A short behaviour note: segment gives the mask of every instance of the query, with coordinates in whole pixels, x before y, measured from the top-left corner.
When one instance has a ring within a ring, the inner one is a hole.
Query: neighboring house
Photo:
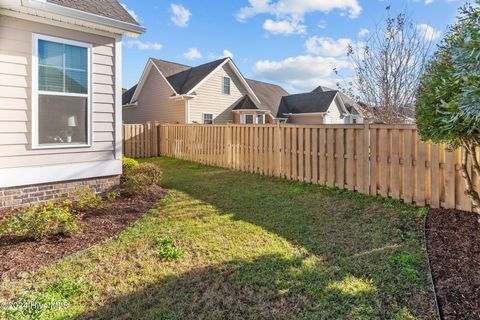
[[[10,207],[53,199],[59,194],[67,195],[79,185],[91,185],[99,193],[117,185],[121,174],[122,140],[122,109],[121,102],[122,88],[121,55],[122,35],[137,36],[145,31],[116,0],[0,0],[0,208]]]
[[[290,95],[283,98],[280,106],[279,115],[283,115],[283,117],[288,117],[288,122],[296,124],[358,124],[363,123],[363,118],[359,111],[359,107],[353,101],[340,91],[320,86],[309,93],[305,93]]]
[[[323,124],[325,119],[327,123],[361,123],[362,119],[354,102],[338,91],[320,87],[309,93],[297,95],[291,95],[280,86],[245,78],[230,58],[225,58],[194,67],[152,58],[150,58],[138,83],[123,94],[123,119],[125,123],[141,123],[152,121],[163,123],[199,123],[204,124],[232,122],[246,124],[258,124],[282,122],[309,124]]]

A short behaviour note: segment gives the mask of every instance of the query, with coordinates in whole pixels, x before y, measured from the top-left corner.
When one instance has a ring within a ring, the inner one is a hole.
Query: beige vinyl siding
[[[318,125],[323,123],[323,116],[321,115],[305,115],[301,114],[303,115],[293,115],[289,116],[287,123],[306,125]]]
[[[115,63],[114,65],[115,39],[106,37],[4,16],[0,16],[0,168],[5,168],[76,163],[88,161],[111,160],[115,158],[114,146],[115,92],[114,81]],[[92,147],[82,148],[71,148],[32,150],[32,134],[31,130],[32,108],[31,102],[32,94],[32,37],[33,33],[68,39],[92,44],[92,132]]]
[[[202,113],[212,113],[214,117],[214,123],[224,123],[235,120],[232,110],[236,103],[247,93],[240,81],[228,64],[226,64],[221,68],[220,68],[208,77],[196,90],[196,97],[190,100],[189,115],[190,113],[190,122],[195,122],[202,123]],[[231,80],[230,87],[230,95],[223,95],[223,78],[228,76]]]
[[[341,108],[337,99],[336,97],[332,102],[327,112],[327,113],[331,118],[331,124],[344,124],[344,120],[341,116],[340,108]]]
[[[144,123],[150,121],[157,121],[163,123],[185,123],[185,102],[182,100],[174,100],[169,98],[173,95],[173,92],[160,73],[154,68],[152,68],[138,96],[138,106],[130,107],[124,107],[123,112],[123,119],[125,123],[134,124]]]

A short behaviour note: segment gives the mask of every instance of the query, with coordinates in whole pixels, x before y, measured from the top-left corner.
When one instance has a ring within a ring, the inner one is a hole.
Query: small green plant
[[[175,246],[173,239],[167,236],[163,237],[162,237],[157,241],[156,245],[158,252],[158,256],[163,260],[164,260],[168,261],[177,259],[181,257],[184,253],[182,249]]]
[[[123,172],[124,174],[128,174],[129,171],[139,166],[139,164],[137,160],[123,156],[122,159],[122,166]]]
[[[74,233],[79,231],[78,221],[80,216],[72,210],[72,201],[65,200],[60,203],[49,201],[48,203],[31,207],[23,215],[15,215],[5,219],[0,226],[0,236],[11,235],[32,237],[37,240],[41,238],[49,235]]]
[[[103,198],[99,195],[95,194],[94,190],[90,187],[86,186],[76,190],[74,193],[75,198],[77,198],[75,205],[79,210],[99,210],[104,208]]]
[[[105,199],[108,203],[112,203],[120,197],[120,195],[121,195],[119,190],[113,190],[115,191],[111,191],[105,194]]]
[[[150,186],[155,185],[160,185],[162,178],[162,173],[159,167],[152,163],[143,163],[128,172],[125,177],[124,184],[124,188],[128,193],[133,194],[137,194],[147,190]]]

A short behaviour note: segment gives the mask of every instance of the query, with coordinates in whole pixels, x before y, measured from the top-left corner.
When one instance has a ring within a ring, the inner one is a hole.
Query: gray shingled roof
[[[186,94],[206,77],[228,58],[224,58],[194,67],[191,67],[162,60],[155,59],[151,59],[164,75],[178,94]]]
[[[128,90],[124,93],[122,95],[122,105],[125,105],[131,103],[132,101],[131,102],[134,93],[137,87],[137,85],[134,85],[133,87]]]
[[[272,115],[277,115],[280,104],[282,97],[290,95],[290,94],[281,87],[277,85],[272,84],[258,81],[250,79],[246,79],[246,81],[260,101],[263,107],[271,111]]]
[[[238,102],[233,109],[234,110],[258,110],[258,108],[252,100],[249,95],[245,95],[242,99],[238,101]]]
[[[354,115],[358,115],[360,114],[358,111],[359,107],[355,101],[354,101],[349,97],[340,91],[332,89],[327,87],[321,86],[318,87],[312,91],[312,93],[316,93],[333,91],[338,92],[348,112]]]
[[[115,0],[47,0],[47,2],[58,5],[98,15],[105,17],[132,24],[139,25],[139,23],[124,9],[122,5]]]
[[[329,91],[327,92],[313,92],[309,93],[295,94],[283,97],[280,106],[277,116],[281,118],[290,113],[313,113],[326,112],[333,101],[338,91]]]

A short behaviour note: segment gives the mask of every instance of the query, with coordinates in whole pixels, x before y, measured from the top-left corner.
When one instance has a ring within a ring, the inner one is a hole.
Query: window
[[[223,77],[223,94],[226,95],[230,95],[230,85],[231,79],[228,77]]]
[[[90,145],[90,81],[90,45],[62,39],[36,35],[34,39],[34,52],[33,67],[34,71],[33,86],[33,116],[32,131],[34,147],[65,147],[86,146]]]
[[[254,122],[254,116],[252,115],[247,115],[249,114],[245,115],[245,124],[253,124]]]
[[[258,114],[257,117],[257,124],[263,124],[265,123],[264,119],[264,115],[262,114]]]
[[[356,118],[352,118],[352,124],[357,124],[357,119]]]
[[[203,116],[203,124],[213,124],[213,114],[209,113],[204,113]]]

